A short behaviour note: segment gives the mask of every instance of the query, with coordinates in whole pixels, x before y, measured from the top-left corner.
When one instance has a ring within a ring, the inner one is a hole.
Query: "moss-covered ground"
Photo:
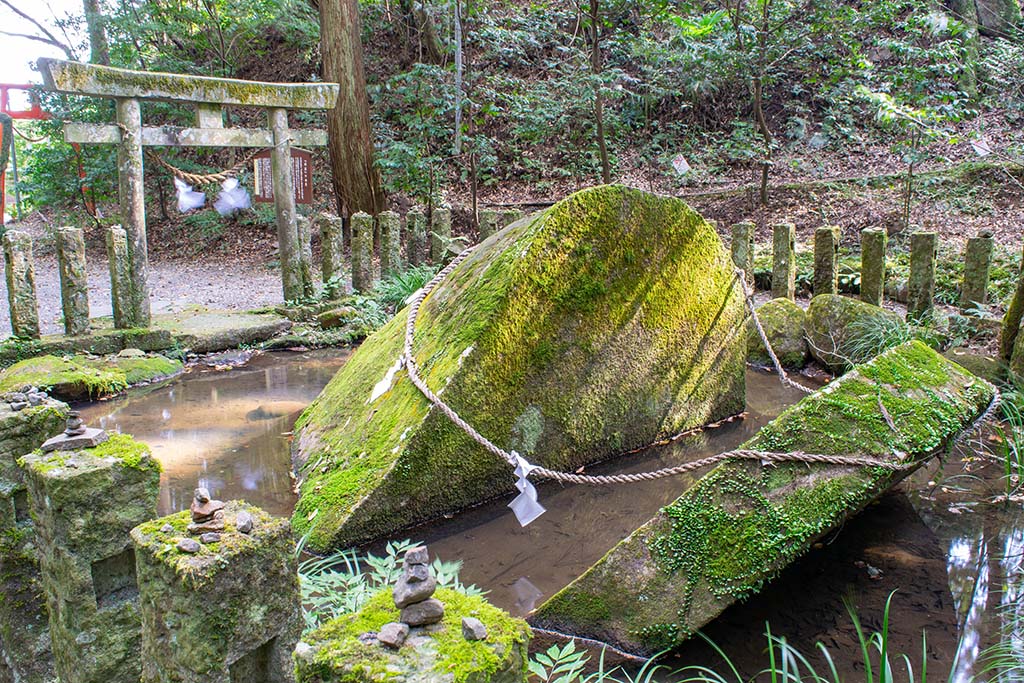
[[[84,356],[71,356],[59,357],[46,355],[20,361],[0,372],[0,392],[15,391],[27,386],[33,386],[42,389],[63,400],[97,399],[117,394],[134,385],[171,377],[182,371],[182,362],[157,355],[149,356],[96,358]]]

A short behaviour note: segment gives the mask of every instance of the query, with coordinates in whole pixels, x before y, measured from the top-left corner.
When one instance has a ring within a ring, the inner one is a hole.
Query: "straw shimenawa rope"
[[[745,449],[736,449],[679,465],[647,472],[610,475],[586,475],[556,471],[543,467],[534,467],[531,472],[539,477],[564,483],[596,485],[619,484],[647,481],[673,476],[710,466],[732,459],[756,460],[765,463],[791,462],[818,463],[858,467],[876,467],[893,471],[901,471],[913,468],[917,463],[887,461],[860,455],[841,456],[810,453],[799,451],[783,453]],[[410,298],[410,306],[406,326],[402,362],[413,384],[432,404],[487,451],[504,460],[513,468],[518,466],[517,456],[499,447],[481,434],[429,388],[419,374],[413,350],[415,326],[421,305],[427,296],[474,251],[470,248],[459,254],[424,287]],[[756,329],[767,350],[782,384],[808,393],[813,391],[789,378],[775,354],[759,320],[742,271],[737,268],[736,276]],[[987,409],[956,440],[968,434],[992,415],[999,403],[999,393],[997,388]]]

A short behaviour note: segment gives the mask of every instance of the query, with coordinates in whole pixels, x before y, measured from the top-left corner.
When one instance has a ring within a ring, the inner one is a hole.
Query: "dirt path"
[[[246,310],[282,303],[280,273],[257,263],[241,263],[236,260],[203,259],[203,262],[150,262],[150,281],[152,310],[154,314],[176,312],[195,305],[221,309]],[[63,332],[59,280],[56,258],[53,254],[36,255],[35,272],[41,330],[43,334]],[[90,310],[92,317],[111,316],[110,283],[106,260],[90,254],[88,270]],[[0,304],[0,338],[6,338],[11,332],[6,296]]]

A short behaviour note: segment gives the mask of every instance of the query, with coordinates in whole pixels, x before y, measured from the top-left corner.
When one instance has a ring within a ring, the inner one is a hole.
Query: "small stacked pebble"
[[[2,400],[8,403],[13,412],[18,412],[32,406],[36,406],[40,405],[46,401],[48,397],[46,393],[33,386],[25,386],[18,391],[8,392],[2,396]]]
[[[194,498],[190,507],[191,522],[186,529],[190,535],[199,536],[199,542],[192,538],[181,539],[176,546],[183,552],[193,554],[199,552],[201,544],[211,544],[220,542],[222,533],[225,529],[225,502],[212,499],[207,488],[200,487],[195,489]],[[235,528],[239,533],[248,534],[252,532],[254,523],[252,515],[244,510],[235,515]],[[172,533],[174,529],[169,523],[160,530],[165,533]]]
[[[395,606],[400,610],[400,621],[386,624],[379,629],[376,637],[378,642],[388,647],[398,649],[404,644],[412,628],[429,626],[439,622],[444,618],[445,610],[443,603],[432,597],[437,587],[437,582],[429,566],[429,554],[426,547],[420,546],[409,549],[405,554],[402,574],[392,591]],[[487,638],[487,629],[477,618],[465,617],[462,623],[463,636],[468,640],[482,640]]]

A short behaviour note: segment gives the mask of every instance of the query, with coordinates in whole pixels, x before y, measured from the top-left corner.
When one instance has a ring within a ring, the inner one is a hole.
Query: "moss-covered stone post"
[[[508,226],[524,217],[524,212],[520,209],[504,209],[501,213],[500,229]]]
[[[43,591],[46,597],[56,670],[62,683],[106,683],[116,681],[137,681],[141,673],[141,634],[134,552],[129,535],[132,528],[156,516],[160,474],[160,464],[152,457],[148,447],[127,435],[114,435],[96,447],[74,451],[35,452],[23,458],[38,544]]]
[[[89,314],[88,289],[84,235],[82,230],[74,227],[59,228],[56,234],[56,244],[60,281],[65,334],[72,336],[89,334]]]
[[[816,296],[820,294],[838,294],[838,261],[841,232],[839,226],[823,226],[816,229],[815,233],[814,250],[813,294]]]
[[[426,215],[419,209],[412,209],[407,214],[407,243],[406,248],[408,261],[412,267],[425,264],[425,252],[427,244],[427,238]]]
[[[274,146],[271,155],[271,167],[279,248],[284,301],[295,301],[303,296],[303,281],[301,273],[301,249],[299,245],[296,208],[292,172],[291,149],[287,110],[282,108],[272,108],[267,111],[269,126],[273,133]]]
[[[744,272],[747,283],[753,283],[755,223],[750,222],[741,222],[731,225],[731,251],[733,263]]]
[[[795,249],[795,225],[787,223],[773,225],[773,257],[771,298],[795,298],[795,278],[796,272]]]
[[[992,232],[986,230],[977,236],[968,239],[966,247],[964,273],[961,291],[960,308],[965,311],[977,305],[984,305],[987,301],[987,293],[994,243]]]
[[[9,309],[12,332],[15,337],[28,338],[39,338],[40,334],[36,294],[32,239],[27,233],[9,229],[3,236],[3,241]]]
[[[362,212],[351,215],[352,243],[352,285],[354,290],[365,294],[372,290],[376,283],[373,259],[373,244],[374,222],[373,217]]]
[[[316,292],[313,275],[312,252],[312,225],[310,220],[307,216],[297,215],[296,224],[299,249],[299,271],[302,284],[303,297],[307,298],[315,296]]]
[[[148,278],[148,253],[145,200],[141,107],[138,98],[129,97],[115,99],[116,118],[121,132],[121,140],[118,146],[118,164],[119,198],[122,222],[126,232],[130,280],[130,291],[126,294],[131,306],[126,310],[127,327],[149,327],[151,317]]]
[[[377,217],[381,238],[380,259],[381,277],[386,277],[397,274],[402,271],[401,252],[401,219],[397,213],[390,211],[383,211]]]
[[[225,528],[216,542],[202,543],[193,554],[180,550],[178,543],[187,538],[188,510],[144,524],[130,532],[134,541],[142,620],[142,682],[147,683],[282,683],[294,681],[292,654],[302,629],[297,566],[290,523],[242,502],[232,501],[224,509]],[[239,530],[251,525],[240,523],[244,512],[252,525],[246,534]],[[372,241],[372,221],[368,235]]]
[[[452,236],[452,217],[450,208],[444,207],[442,208],[434,208],[431,214],[430,239],[430,258],[432,263],[436,265],[442,264],[446,258],[447,248]]]
[[[480,215],[478,228],[479,232],[479,237],[481,242],[485,240],[495,233],[499,228],[499,223],[501,216],[499,211],[491,209],[480,210]]]
[[[344,235],[342,221],[340,217],[326,212],[322,212],[316,216],[315,220],[320,232],[321,252],[321,272],[322,280],[325,284],[343,272],[344,252]]]
[[[17,410],[12,409],[9,401],[0,399],[0,655],[9,668],[11,679],[28,683],[50,683],[56,678],[50,644],[49,624],[45,603],[41,595],[39,565],[36,555],[37,545],[23,472],[16,459],[31,452],[64,429],[68,410],[67,405],[51,399]]]
[[[861,231],[861,281],[860,285],[862,301],[881,307],[883,299],[886,271],[887,232],[880,228],[867,228]]]
[[[910,272],[908,282],[908,301],[907,320],[913,322],[922,322],[930,316],[934,306],[935,282],[938,238],[937,233],[919,231],[911,234]]]
[[[130,312],[131,302],[130,298],[131,286],[131,277],[126,232],[119,224],[108,228],[105,235],[108,260],[108,266],[111,283],[111,299],[114,324],[117,329],[126,329],[132,327]]]

